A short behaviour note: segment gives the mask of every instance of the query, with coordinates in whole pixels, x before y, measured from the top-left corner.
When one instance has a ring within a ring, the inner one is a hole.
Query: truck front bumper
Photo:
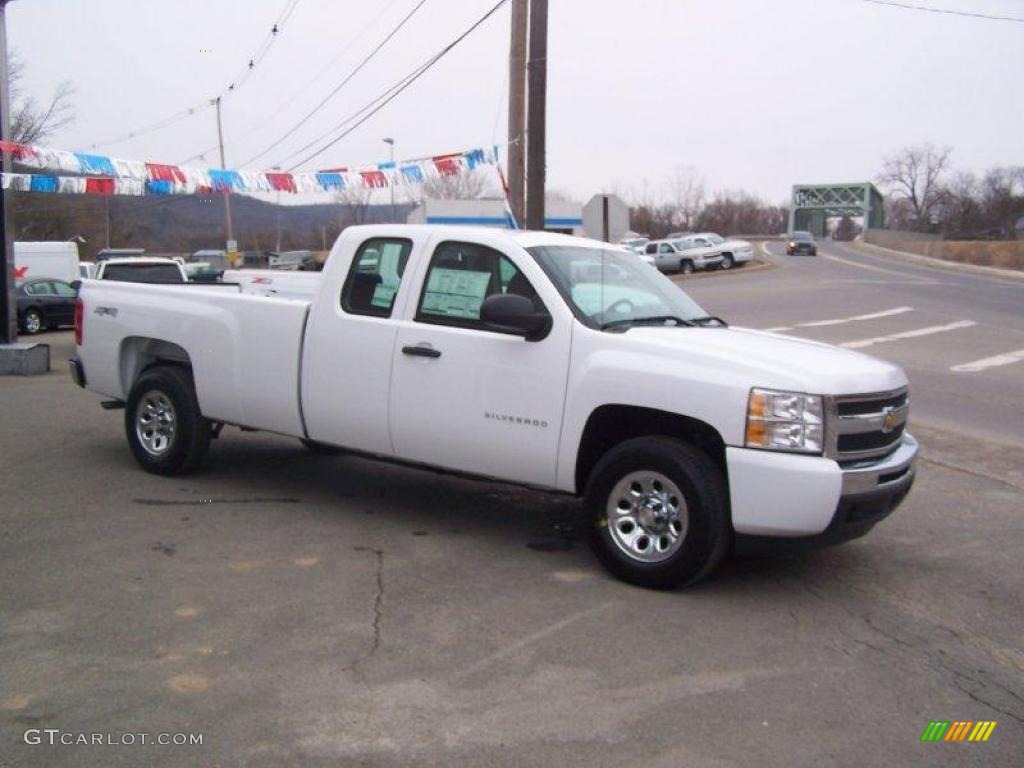
[[[775,550],[834,544],[864,535],[879,521],[887,516],[904,500],[914,481],[918,442],[906,433],[898,449],[882,460],[843,467],[831,459],[727,447],[733,525],[738,551]]]

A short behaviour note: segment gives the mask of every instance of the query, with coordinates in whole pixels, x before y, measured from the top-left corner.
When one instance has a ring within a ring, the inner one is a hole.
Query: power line
[[[353,120],[357,116],[364,112],[368,112],[350,127],[308,156],[291,166],[288,170],[293,170],[318,156],[350,134],[417,80],[453,49],[499,10],[509,0],[500,0],[496,4],[461,34],[437,53],[351,116],[323,134],[305,147],[300,152],[306,149]],[[295,152],[287,157],[291,157],[299,153]]]
[[[237,91],[267,54],[276,41],[283,26],[292,15],[300,0],[286,0],[286,4],[275,20],[271,28],[247,63],[231,81],[227,86],[214,96],[152,123],[110,139],[90,144],[88,148],[93,149],[120,143],[152,133],[180,122],[197,113],[213,106],[218,98]]]
[[[922,6],[890,0],[861,0],[864,2],[878,5],[925,12],[998,21],[1003,21],[1017,23],[1024,23],[1024,18],[993,15],[975,12]]]
[[[394,37],[428,0],[420,0],[413,8],[363,60],[308,113],[281,137],[257,154],[239,165],[243,167],[268,154],[297,131],[350,81],[354,78],[357,73],[378,54],[390,40]]]

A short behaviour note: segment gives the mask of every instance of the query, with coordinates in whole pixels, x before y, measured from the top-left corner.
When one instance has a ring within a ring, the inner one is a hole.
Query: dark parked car
[[[16,293],[19,325],[25,334],[34,334],[45,328],[52,329],[62,325],[73,325],[77,291],[69,283],[55,279],[41,278],[27,281],[18,286]]]
[[[806,231],[794,231],[787,242],[786,255],[803,254],[817,256],[817,247],[812,234]]]

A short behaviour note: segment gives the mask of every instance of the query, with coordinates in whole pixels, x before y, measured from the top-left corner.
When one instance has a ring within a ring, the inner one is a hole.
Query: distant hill
[[[81,235],[87,242],[79,248],[82,258],[90,258],[107,244],[107,217],[109,212],[110,247],[141,247],[153,252],[191,252],[205,248],[224,248],[224,202],[220,195],[209,198],[188,195],[137,197],[105,197],[16,192],[11,194],[11,210],[16,240],[67,240]],[[328,249],[343,228],[353,224],[393,221],[391,205],[320,204],[314,205],[276,205],[242,195],[232,195],[233,232],[241,250],[273,250],[277,245],[278,215],[280,219],[282,249]],[[395,205],[395,219],[403,222],[414,206],[408,203]]]

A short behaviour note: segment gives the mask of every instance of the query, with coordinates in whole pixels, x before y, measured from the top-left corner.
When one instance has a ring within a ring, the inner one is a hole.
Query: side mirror
[[[547,335],[552,325],[552,319],[547,312],[538,312],[532,300],[520,295],[499,293],[488,296],[481,305],[480,317],[483,322],[495,330],[518,333],[528,341],[539,341]]]
[[[83,281],[79,280],[75,280],[70,283],[70,286],[74,289],[76,293],[79,291]]]

